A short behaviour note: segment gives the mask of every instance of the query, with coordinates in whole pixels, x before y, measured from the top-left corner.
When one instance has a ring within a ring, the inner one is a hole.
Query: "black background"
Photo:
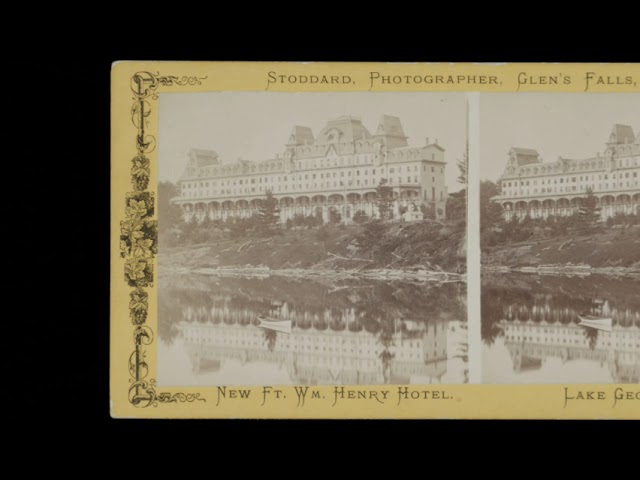
[[[533,18],[527,10],[512,19],[494,19],[485,7],[481,15],[464,8],[444,14],[425,4],[422,13],[399,3],[385,12],[367,5],[347,14],[339,4],[311,4],[308,9],[263,15],[255,10],[234,15],[219,12],[200,14],[183,4],[186,16],[154,29],[149,10],[157,10],[157,5],[132,5],[116,14],[131,20],[114,25],[99,13],[79,27],[50,22],[46,30],[32,23],[24,31],[38,43],[34,50],[17,49],[22,37],[9,38],[6,49],[16,54],[4,76],[7,103],[5,140],[14,152],[6,154],[5,240],[12,285],[5,294],[9,306],[4,323],[10,327],[1,344],[7,349],[3,370],[12,374],[6,398],[20,421],[15,444],[69,445],[69,455],[86,450],[180,469],[210,458],[215,462],[201,464],[212,471],[226,448],[243,454],[243,465],[254,465],[271,475],[298,459],[303,468],[291,473],[302,475],[319,463],[337,473],[343,460],[358,468],[382,466],[416,468],[425,475],[432,465],[462,467],[469,463],[468,453],[486,445],[490,453],[477,465],[490,474],[505,467],[506,459],[527,457],[527,466],[551,457],[589,465],[589,456],[571,457],[567,451],[573,447],[582,453],[586,436],[603,448],[614,442],[619,456],[626,442],[614,440],[636,424],[626,422],[344,421],[333,422],[112,420],[109,413],[110,137],[110,67],[114,60],[448,61],[511,62],[519,61],[590,62],[640,61],[636,27],[626,13],[616,12],[619,26],[599,18],[592,22],[556,19],[550,11],[542,20]],[[454,463],[440,461],[440,450],[454,455]],[[528,441],[541,435],[544,445],[529,446]],[[510,399],[498,399],[508,408]],[[108,27],[97,28],[98,20]]]

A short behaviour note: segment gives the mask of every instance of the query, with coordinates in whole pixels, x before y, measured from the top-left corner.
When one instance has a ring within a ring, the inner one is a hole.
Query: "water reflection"
[[[160,277],[158,382],[164,385],[365,384],[462,383],[467,381],[466,291],[464,284],[425,285],[397,282],[344,281],[326,284],[277,278],[260,279],[222,278],[191,275]],[[288,334],[258,327],[258,316],[292,320],[292,333]]]
[[[483,382],[488,383],[640,383],[640,279],[593,276],[583,278],[547,277],[508,274],[500,276],[494,275],[483,277],[482,298]],[[604,320],[611,319],[611,331],[582,326],[579,317],[594,312]]]

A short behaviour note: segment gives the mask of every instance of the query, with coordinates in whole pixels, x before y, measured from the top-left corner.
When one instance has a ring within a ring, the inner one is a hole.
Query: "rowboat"
[[[292,320],[282,320],[274,318],[263,316],[258,316],[259,323],[258,327],[264,328],[276,331],[278,332],[290,334],[292,331]]]
[[[581,314],[577,316],[580,320],[579,325],[596,329],[604,331],[611,332],[612,330],[612,318],[608,317],[603,317],[585,314]]]

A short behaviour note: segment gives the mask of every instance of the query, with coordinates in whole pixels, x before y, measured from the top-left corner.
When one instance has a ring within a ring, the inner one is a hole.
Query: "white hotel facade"
[[[546,218],[553,215],[560,216],[571,215],[579,209],[582,199],[586,196],[588,187],[592,189],[596,197],[603,220],[618,213],[640,213],[640,133],[636,136],[631,126],[623,125],[614,125],[603,154],[598,153],[595,157],[579,160],[560,157],[556,162],[543,162],[536,150],[523,148],[511,148],[505,170],[499,181],[501,194],[492,199],[502,205],[505,220],[509,220],[515,216],[521,219],[528,215],[532,218]]]
[[[373,135],[357,117],[343,116],[329,121],[315,138],[309,127],[294,126],[283,154],[267,160],[257,161],[240,160],[233,163],[222,163],[215,151],[191,149],[187,156],[187,165],[179,182],[180,196],[171,200],[182,207],[186,219],[225,219],[231,217],[249,217],[256,213],[267,192],[271,191],[278,201],[282,223],[295,215],[321,215],[326,223],[329,219],[331,209],[340,214],[345,222],[350,222],[355,212],[361,210],[371,217],[377,217],[376,188],[384,178],[393,189],[393,206],[394,218],[400,218],[400,207],[406,207],[405,219],[421,219],[420,204],[434,205],[437,218],[444,218],[446,198],[444,149],[436,141],[427,140],[423,146],[409,146],[399,118],[383,115]]]

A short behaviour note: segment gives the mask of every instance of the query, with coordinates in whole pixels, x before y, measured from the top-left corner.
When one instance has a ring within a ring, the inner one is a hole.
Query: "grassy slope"
[[[256,238],[222,239],[199,245],[172,247],[161,246],[159,258],[160,267],[167,266],[201,267],[263,265],[275,269],[288,268],[361,269],[386,267],[393,268],[418,266],[449,271],[464,271],[466,262],[463,248],[464,228],[443,224],[439,222],[422,222],[418,223],[385,225],[377,238],[364,237],[364,226],[327,227],[328,235],[324,242],[318,238],[318,229],[286,231],[279,235],[263,239]],[[351,258],[345,260],[334,256]]]
[[[547,264],[585,264],[595,267],[640,267],[640,227],[630,227],[625,229],[609,229],[601,233],[590,235],[578,235],[574,233],[560,237],[549,239],[544,238],[485,248],[482,255],[482,261],[484,265],[507,266],[517,267],[524,266],[535,266]]]

